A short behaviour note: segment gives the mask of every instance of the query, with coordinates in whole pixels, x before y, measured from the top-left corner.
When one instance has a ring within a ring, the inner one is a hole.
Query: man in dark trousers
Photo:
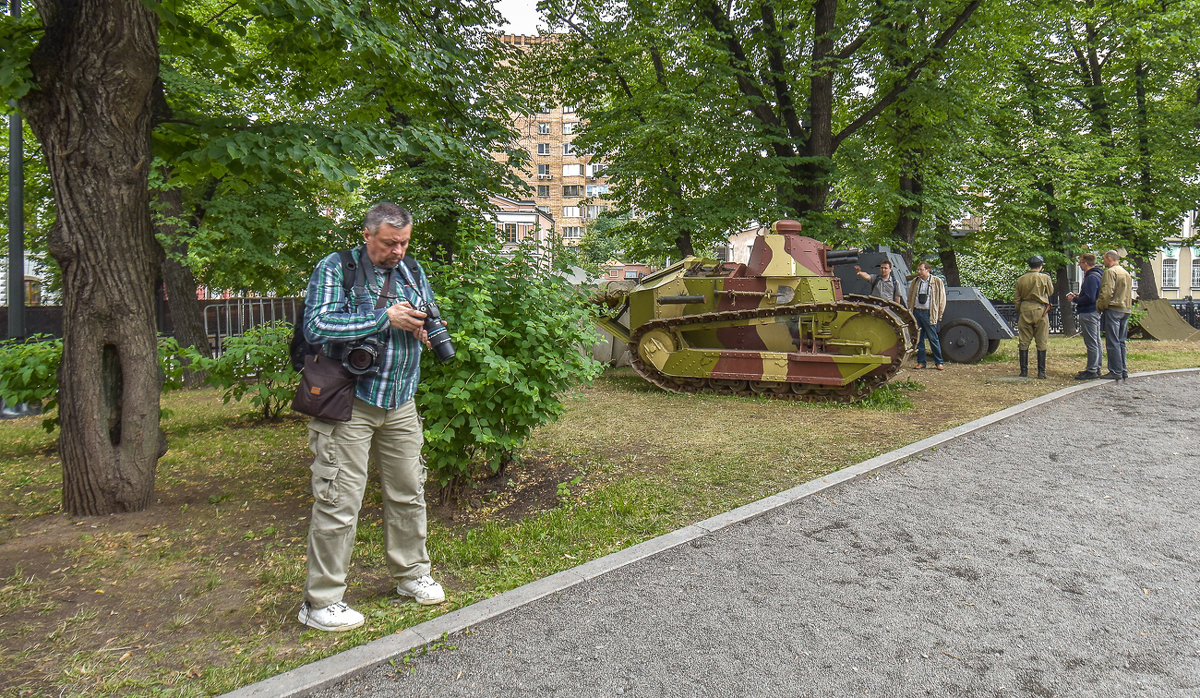
[[[1075,376],[1075,380],[1087,380],[1099,378],[1103,358],[1100,333],[1101,315],[1096,305],[1101,285],[1102,272],[1096,263],[1096,256],[1090,252],[1080,255],[1079,266],[1084,273],[1079,293],[1068,293],[1067,298],[1075,304],[1087,355],[1087,367]]]

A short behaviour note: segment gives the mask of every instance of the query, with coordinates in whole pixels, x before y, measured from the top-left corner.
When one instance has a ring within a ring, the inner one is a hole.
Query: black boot
[[[1046,363],[1047,351],[1037,351],[1037,364],[1038,366],[1037,379],[1046,379]]]
[[[1019,377],[1028,377],[1028,364],[1029,354],[1028,350],[1019,350],[1019,362],[1020,370]]]

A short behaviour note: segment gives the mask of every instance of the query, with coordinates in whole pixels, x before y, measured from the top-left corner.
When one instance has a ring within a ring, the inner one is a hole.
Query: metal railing
[[[1171,304],[1184,320],[1194,328],[1200,329],[1200,308],[1198,303],[1189,297],[1183,300],[1169,300]],[[1015,333],[1017,329],[1017,315],[1014,304],[992,303],[996,310]],[[1050,325],[1050,333],[1055,334],[1062,334],[1062,324],[1060,311],[1058,305],[1053,304],[1049,315]]]
[[[304,298],[231,298],[208,304],[204,309],[204,330],[209,339],[214,357],[222,355],[225,338],[243,335],[248,330],[257,326],[280,320],[293,322],[298,311],[303,309]]]

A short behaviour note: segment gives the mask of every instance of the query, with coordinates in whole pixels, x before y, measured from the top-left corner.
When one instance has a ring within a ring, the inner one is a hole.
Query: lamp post
[[[15,109],[9,118],[9,192],[8,207],[9,213],[8,228],[9,250],[8,279],[8,338],[21,338],[25,337],[24,250],[23,180],[23,158],[22,119]],[[10,0],[11,17],[20,17],[20,0]]]

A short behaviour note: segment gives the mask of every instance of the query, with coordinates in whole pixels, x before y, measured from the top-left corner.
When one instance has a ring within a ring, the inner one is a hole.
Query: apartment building
[[[572,105],[542,105],[535,113],[514,115],[514,124],[520,135],[519,143],[530,155],[532,170],[521,174],[533,192],[533,201],[538,209],[552,216],[556,224],[556,232],[567,245],[578,245],[588,224],[608,208],[609,183],[604,174],[604,165],[590,154],[577,151],[572,142],[582,125]],[[499,37],[503,43],[524,47],[552,40],[546,36],[529,36],[504,34]]]

